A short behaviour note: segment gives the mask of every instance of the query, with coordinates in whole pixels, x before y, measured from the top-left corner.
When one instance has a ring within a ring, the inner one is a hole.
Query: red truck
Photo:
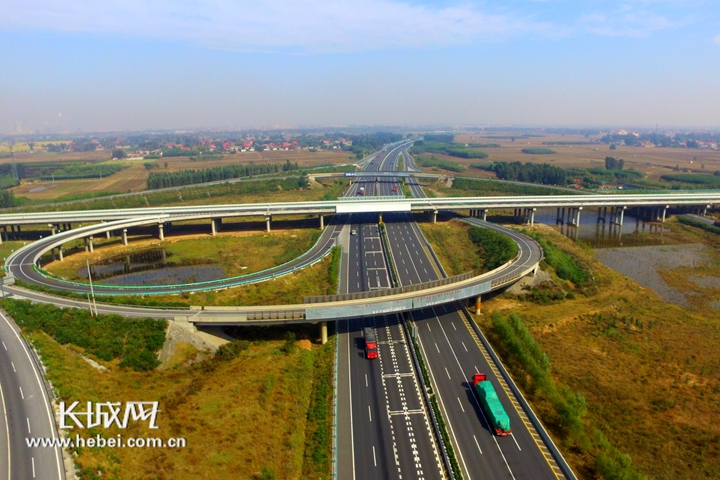
[[[363,327],[363,333],[365,344],[365,351],[367,359],[376,359],[378,356],[377,342],[375,333],[374,328],[370,327]]]
[[[365,195],[365,191],[364,187],[360,187],[359,190],[359,195],[363,195],[363,196]]]
[[[394,191],[397,195],[398,190],[398,186],[396,185],[394,185],[393,188]]]

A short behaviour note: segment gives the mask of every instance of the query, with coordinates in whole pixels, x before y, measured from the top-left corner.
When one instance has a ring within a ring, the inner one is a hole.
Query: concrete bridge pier
[[[606,224],[607,212],[607,207],[599,207],[598,210],[597,222],[599,223],[601,221]]]
[[[93,236],[89,236],[91,237],[88,237],[88,242],[89,252],[94,252],[94,240]]]
[[[320,322],[320,329],[321,341],[322,345],[327,343],[328,335],[327,322]]]
[[[583,207],[571,207],[569,210],[569,224],[578,227],[580,223],[581,209],[582,211]]]
[[[623,225],[624,215],[624,211],[628,208],[625,206],[621,207],[615,207],[615,215],[612,221],[612,223],[614,223],[621,226]]]
[[[211,219],[211,235],[214,236],[215,236],[217,232],[216,223],[216,219],[212,218]]]
[[[535,225],[534,224],[534,217],[536,209],[537,208],[528,208],[524,209],[524,217],[525,223],[530,225],[531,226]]]
[[[266,223],[266,232],[269,233],[271,232],[271,216],[267,216],[265,217]]]
[[[106,239],[111,239],[111,232],[112,231],[108,230],[104,233],[106,233]]]
[[[432,213],[432,223],[435,224],[437,223],[437,218],[438,212],[437,210],[433,210]]]
[[[127,228],[123,228],[125,229],[122,229],[122,244],[126,246],[128,245]]]
[[[482,219],[483,221],[487,221],[487,219],[488,209],[483,209],[482,212]]]
[[[321,214],[319,214],[319,227],[322,231],[324,228],[324,216]]]
[[[63,248],[61,244],[58,248],[59,261],[61,262],[65,261],[64,260]]]
[[[164,227],[163,223],[159,223],[158,226],[158,233],[159,239],[160,241],[164,241],[165,238],[164,233]]]

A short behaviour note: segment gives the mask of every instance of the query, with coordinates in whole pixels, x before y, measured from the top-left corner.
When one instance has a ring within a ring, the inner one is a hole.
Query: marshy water
[[[130,254],[113,256],[90,265],[93,281],[98,283],[114,285],[162,285],[192,283],[221,279],[225,277],[225,273],[221,267],[208,260],[204,260],[197,262],[184,260],[178,262],[172,260],[173,254],[162,248],[154,248]],[[77,273],[82,277],[88,279],[87,268],[82,268]]]
[[[695,267],[712,262],[706,246],[697,244],[680,244],[666,235],[669,231],[661,223],[651,222],[626,214],[622,226],[597,221],[597,210],[583,211],[579,227],[556,223],[556,210],[536,211],[535,221],[556,227],[560,232],[572,239],[581,241],[595,249],[595,257],[605,265],[634,280],[644,287],[651,289],[665,300],[683,306],[689,305],[687,295],[668,285],[658,272],[662,270],[670,270],[681,267]],[[701,287],[712,288],[720,288],[720,278],[692,276],[688,279]],[[716,300],[709,303],[713,309],[720,310],[720,300]]]
[[[559,231],[572,239],[580,240],[594,248],[631,247],[637,246],[662,245],[669,243],[664,234],[669,231],[659,223],[649,222],[626,213],[624,217],[623,225],[610,224],[609,217],[607,222],[597,221],[598,214],[597,210],[584,210],[581,214],[579,227],[556,223],[556,209],[538,209],[535,216],[535,222],[553,226],[557,225]]]

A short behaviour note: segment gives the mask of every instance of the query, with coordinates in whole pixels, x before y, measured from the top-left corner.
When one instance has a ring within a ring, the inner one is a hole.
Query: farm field
[[[23,183],[11,189],[15,196],[36,200],[51,200],[70,195],[93,193],[98,194],[110,192],[117,193],[139,192],[147,188],[146,179],[149,172],[144,163],[153,162],[155,166],[151,171],[156,172],[171,172],[183,170],[198,170],[235,164],[262,163],[297,163],[302,167],[310,168],[325,165],[351,164],[354,160],[349,153],[341,150],[324,150],[313,152],[306,150],[288,151],[248,152],[224,155],[219,158],[213,157],[209,160],[192,161],[189,157],[170,157],[151,160],[137,159],[108,161],[110,151],[79,153],[55,153],[15,154],[16,163],[45,161],[63,162],[94,161],[103,160],[128,167],[108,177],[93,179],[79,179],[56,181],[36,181]],[[10,163],[11,159],[0,159],[0,163]]]
[[[672,148],[653,148],[617,146],[616,150],[610,150],[609,144],[569,145],[547,145],[542,142],[589,142],[598,137],[548,135],[543,137],[520,138],[517,134],[514,142],[509,139],[488,138],[496,135],[487,135],[463,133],[456,136],[455,141],[462,143],[498,143],[500,148],[479,148],[490,156],[484,159],[466,159],[444,155],[434,154],[435,156],[468,167],[461,175],[481,177],[493,177],[493,173],[470,168],[469,164],[478,163],[500,162],[547,163],[560,167],[572,167],[587,168],[604,167],[605,156],[610,156],[625,159],[625,169],[633,169],[646,173],[649,179],[656,180],[661,176],[672,172],[676,166],[689,169],[696,173],[711,173],[720,169],[720,151]],[[527,154],[520,151],[525,148],[548,148],[558,153],[552,154]],[[419,157],[430,158],[433,154],[425,153]]]

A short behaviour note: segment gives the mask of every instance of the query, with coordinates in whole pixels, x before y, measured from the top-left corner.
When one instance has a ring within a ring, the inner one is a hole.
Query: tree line
[[[151,172],[148,176],[147,182],[149,190],[164,188],[212,182],[263,174],[294,171],[298,171],[300,166],[296,163],[292,164],[289,160],[282,164],[278,163],[270,164],[255,164],[220,166],[208,169],[196,170],[185,170],[173,172]]]
[[[563,185],[567,183],[567,172],[562,168],[547,164],[523,163],[518,161],[516,162],[495,162],[488,164],[473,164],[471,167],[494,172],[499,179],[535,183],[558,185]]]

